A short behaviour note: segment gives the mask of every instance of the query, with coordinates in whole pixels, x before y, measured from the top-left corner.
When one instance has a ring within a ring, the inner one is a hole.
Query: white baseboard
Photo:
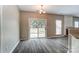
[[[48,39],[56,37],[64,37],[66,35],[60,35],[62,36],[58,35],[54,35],[56,36],[47,37]]]
[[[12,53],[19,43],[21,41],[18,41],[14,46],[10,52],[11,53]]]

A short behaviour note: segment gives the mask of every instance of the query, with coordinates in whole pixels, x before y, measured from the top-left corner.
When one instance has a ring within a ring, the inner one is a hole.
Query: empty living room
[[[1,29],[0,34],[1,32],[0,37],[1,37],[0,42],[0,53],[79,53],[79,5],[0,5],[0,31]]]

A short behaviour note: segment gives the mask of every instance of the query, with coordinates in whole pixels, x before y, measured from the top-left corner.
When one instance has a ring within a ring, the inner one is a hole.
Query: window
[[[74,20],[73,19],[74,25],[74,27],[78,28],[79,26],[79,18],[75,17],[73,18]]]
[[[56,20],[56,35],[58,35],[62,34],[62,21],[60,20]]]
[[[74,25],[75,27],[79,27],[79,22],[77,21],[73,22],[76,23]]]

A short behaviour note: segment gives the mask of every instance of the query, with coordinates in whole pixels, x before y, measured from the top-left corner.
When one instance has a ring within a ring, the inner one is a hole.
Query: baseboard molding
[[[46,37],[49,39],[61,37],[65,37],[65,35],[60,35],[62,36],[56,36]]]
[[[18,41],[14,46],[10,52],[11,53],[12,53],[19,43],[21,41]]]

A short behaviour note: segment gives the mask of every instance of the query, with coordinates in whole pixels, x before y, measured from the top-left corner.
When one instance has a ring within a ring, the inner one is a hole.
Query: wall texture
[[[61,19],[64,23],[63,18],[64,20],[64,16],[62,15],[48,14],[43,14],[41,15],[37,13],[29,12],[21,11],[20,14],[20,31],[21,37],[20,35],[21,39],[23,39],[27,40],[29,36],[28,35],[29,31],[29,27],[28,23],[30,23],[28,21],[30,17],[35,18],[42,18],[47,19],[47,37],[51,37],[55,35],[55,29],[56,31],[55,26],[56,26],[55,23],[56,18],[57,19]],[[62,26],[63,26],[63,25],[62,24]]]
[[[8,52],[12,52],[16,45],[18,44],[19,40],[19,11],[17,7],[18,6],[10,6],[12,5],[9,6],[5,5],[7,6],[3,6],[3,16],[2,14],[3,18],[3,22],[2,26],[3,24],[2,31],[3,29],[3,34],[2,35],[3,39],[1,39],[2,43],[1,41],[2,45],[2,49],[1,47],[2,51],[1,52],[7,53]]]

